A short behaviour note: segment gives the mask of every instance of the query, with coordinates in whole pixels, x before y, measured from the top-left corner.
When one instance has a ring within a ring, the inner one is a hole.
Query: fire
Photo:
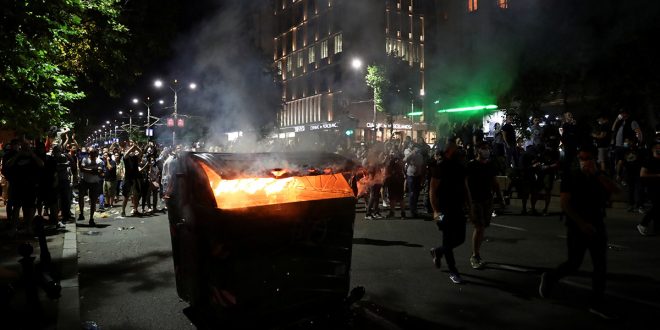
[[[215,196],[218,208],[225,209],[241,208],[254,206],[315,200],[332,198],[353,197],[353,192],[344,177],[339,174],[327,174],[310,176],[279,178],[252,178],[224,179],[204,163],[199,163],[209,179],[210,186]],[[278,177],[286,173],[286,170],[273,170],[272,174]]]

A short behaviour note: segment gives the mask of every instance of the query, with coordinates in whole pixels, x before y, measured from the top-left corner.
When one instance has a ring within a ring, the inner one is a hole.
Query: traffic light
[[[354,134],[354,130],[352,129],[348,129],[345,131],[345,135],[348,136],[352,136]]]

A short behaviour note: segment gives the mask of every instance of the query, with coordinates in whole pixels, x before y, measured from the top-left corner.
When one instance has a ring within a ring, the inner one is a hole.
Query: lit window
[[[291,72],[291,62],[293,62],[289,59],[287,59],[286,64],[286,68],[287,72]]]
[[[498,0],[498,4],[499,8],[503,9],[507,9],[508,7],[508,0]]]
[[[468,0],[468,12],[473,12],[477,10],[478,8],[478,0]]]
[[[308,63],[310,64],[315,62],[315,53],[314,48],[313,46],[308,49],[309,54],[308,55]]]
[[[342,52],[342,36],[343,35],[339,34],[335,36],[334,41],[334,54],[337,54]]]
[[[299,52],[297,56],[297,67],[299,68],[303,66],[304,64],[304,57],[302,52]]]
[[[323,59],[328,57],[328,40],[325,40],[321,42],[321,53],[320,58]]]

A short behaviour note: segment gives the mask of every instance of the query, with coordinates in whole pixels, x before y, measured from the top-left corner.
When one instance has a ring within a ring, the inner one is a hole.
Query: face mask
[[[481,150],[480,149],[479,154],[482,159],[488,159],[490,156],[490,151],[486,150]]]

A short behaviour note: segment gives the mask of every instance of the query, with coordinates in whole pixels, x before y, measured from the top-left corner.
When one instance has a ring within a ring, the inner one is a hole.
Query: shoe
[[[385,218],[379,213],[376,213],[374,216],[374,218],[379,219]]]
[[[97,211],[101,213],[102,213],[106,212],[105,208],[102,208]]]
[[[57,229],[61,229],[65,228],[65,226],[62,221],[59,221],[56,226]]]
[[[545,217],[550,215],[549,214],[547,210],[543,210],[542,215],[543,216]]]
[[[470,259],[470,263],[473,269],[483,269],[485,265],[485,264],[479,256],[471,256]]]
[[[589,306],[589,312],[594,314],[606,320],[615,320],[619,318],[619,316],[615,314],[610,310],[602,304],[598,304],[594,305]]]
[[[639,207],[636,211],[637,212],[640,214],[645,214],[645,209],[643,207]]]
[[[636,227],[640,234],[644,236],[646,236],[648,235],[648,231],[647,227],[640,224],[639,223]]]
[[[540,214],[537,210],[533,209],[531,211],[531,215],[534,216],[539,216]]]
[[[547,298],[551,288],[550,287],[551,285],[548,273],[544,272],[541,276],[541,280],[539,286],[539,296],[542,298]]]
[[[92,217],[89,221],[89,226],[96,226],[96,224],[93,218]]]
[[[365,220],[374,220],[375,218],[371,215],[366,215],[365,218]]]
[[[430,251],[432,258],[433,264],[434,264],[436,268],[441,268],[441,260],[442,256],[441,253],[437,253],[435,248],[430,249]]]
[[[84,221],[85,219],[84,215],[82,214],[80,214],[77,220],[80,221]]]
[[[125,211],[122,211],[120,216],[122,217],[126,217],[126,215]]]
[[[464,282],[461,276],[457,273],[451,272],[449,275],[450,280],[455,284],[463,284]]]

